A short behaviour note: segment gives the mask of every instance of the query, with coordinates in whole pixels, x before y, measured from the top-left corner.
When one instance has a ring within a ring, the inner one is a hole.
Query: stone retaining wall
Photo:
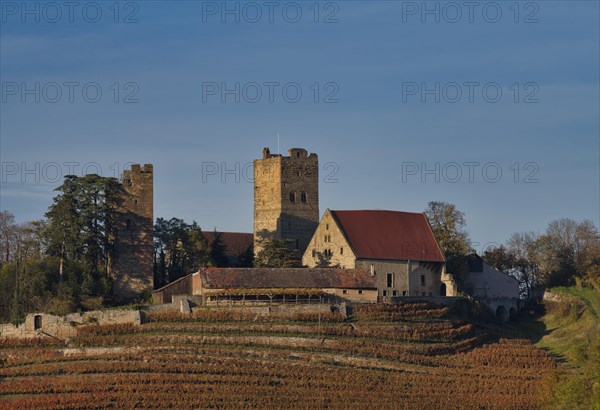
[[[48,337],[60,339],[65,339],[77,335],[77,327],[84,325],[104,325],[130,323],[137,325],[141,324],[141,318],[139,310],[105,310],[70,314],[63,316],[57,316],[49,314],[40,313],[34,314],[28,314],[24,323],[17,326],[10,324],[0,324],[0,338],[31,338]]]

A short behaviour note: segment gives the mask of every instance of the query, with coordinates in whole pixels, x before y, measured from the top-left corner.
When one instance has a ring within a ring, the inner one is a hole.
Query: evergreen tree
[[[211,265],[217,267],[228,267],[228,260],[226,254],[226,246],[222,240],[222,234],[214,229],[214,237],[210,245],[210,257]]]
[[[262,239],[260,243],[260,250],[257,254],[254,261],[254,266],[259,267],[288,268],[301,267],[302,265],[300,260],[297,255],[296,251],[290,248],[290,243],[285,241],[272,238]]]

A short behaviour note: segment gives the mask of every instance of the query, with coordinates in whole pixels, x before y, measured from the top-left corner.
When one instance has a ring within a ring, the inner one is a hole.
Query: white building
[[[515,278],[503,272],[496,269],[487,263],[477,254],[471,254],[466,257],[468,269],[463,285],[465,292],[475,297],[500,298],[498,297],[509,298],[519,298],[519,281]]]

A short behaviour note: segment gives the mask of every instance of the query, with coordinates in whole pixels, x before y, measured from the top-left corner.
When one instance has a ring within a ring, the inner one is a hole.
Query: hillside
[[[438,408],[540,408],[539,389],[542,378],[556,367],[552,358],[526,340],[495,340],[473,325],[450,315],[448,308],[419,303],[397,305],[367,305],[356,308],[350,322],[338,315],[297,313],[291,317],[259,317],[235,311],[198,310],[191,318],[173,314],[154,315],[143,326],[122,325],[86,327],[66,348],[57,341],[5,342],[0,352],[4,364],[0,372],[0,406],[5,409],[26,408],[181,407],[302,407],[365,408],[369,407]]]
[[[546,313],[540,319],[544,325],[545,331],[538,343],[540,347],[548,348],[553,353],[564,357],[574,366],[585,365],[587,348],[600,336],[600,295],[592,289],[578,289],[573,287],[567,288],[552,288],[550,299],[545,301]]]
[[[537,345],[564,359],[566,365],[561,367],[559,371],[549,374],[548,378],[544,381],[549,408],[590,409],[600,410],[600,296],[597,291],[590,289],[566,288],[552,288],[545,304],[546,312],[539,319],[533,333],[537,333]]]

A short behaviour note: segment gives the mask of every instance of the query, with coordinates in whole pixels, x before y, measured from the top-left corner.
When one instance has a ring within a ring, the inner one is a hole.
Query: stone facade
[[[318,183],[318,156],[312,152],[309,156],[306,150],[298,148],[293,148],[288,151],[288,157],[277,154],[271,154],[268,148],[263,148],[263,159],[254,161],[254,251],[256,255],[260,250],[260,241],[264,238],[273,238],[289,241],[291,247],[297,250],[299,257],[303,254],[319,222]]]
[[[119,299],[126,301],[134,299],[142,293],[153,289],[153,166],[149,164],[142,165],[133,164],[130,170],[125,170],[122,175],[121,182],[124,194],[118,209],[116,242],[116,253],[112,262],[113,288],[113,294]]]
[[[371,271],[375,278],[379,297],[420,296],[440,296],[441,283],[441,266],[434,264],[428,264],[423,262],[409,261],[379,260],[373,259],[358,259],[355,263],[356,268]]]
[[[333,218],[329,209],[327,209],[321,221],[315,230],[314,234],[309,243],[307,250],[304,254],[302,260],[302,264],[309,267],[315,267],[320,265],[337,266],[348,269],[355,268],[356,257],[342,231]]]

